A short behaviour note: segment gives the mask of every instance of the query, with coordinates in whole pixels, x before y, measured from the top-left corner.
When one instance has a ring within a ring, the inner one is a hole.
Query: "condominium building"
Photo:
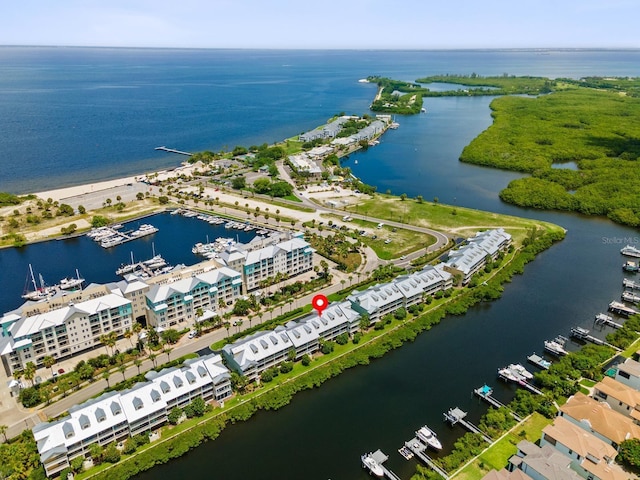
[[[593,397],[598,400],[606,403],[615,411],[633,419],[638,424],[640,424],[640,391],[630,387],[605,375],[604,378],[594,386]]]
[[[352,308],[362,315],[368,315],[371,324],[377,323],[385,316],[394,312],[399,308],[405,306],[405,297],[398,286],[392,282],[373,286],[362,292],[355,291],[347,298],[352,304]]]
[[[241,274],[227,267],[217,268],[169,283],[157,284],[151,286],[146,294],[147,320],[150,325],[157,329],[167,329],[184,322],[191,323],[196,321],[196,313],[201,309],[203,313],[218,311],[221,300],[225,305],[232,302],[242,294],[242,281]]]
[[[0,341],[0,355],[7,374],[11,375],[17,370],[23,370],[29,361],[41,367],[44,357],[51,356],[57,359],[67,358],[87,350],[101,346],[100,336],[113,331],[119,336],[132,326],[133,320],[131,302],[121,295],[110,293],[78,303],[71,303],[61,308],[33,314],[24,314],[19,310],[7,313],[0,319],[2,334]]]
[[[41,423],[32,428],[41,460],[48,476],[55,475],[70,465],[70,461],[79,456],[87,456],[91,445],[96,444],[103,446],[115,441],[121,441],[136,434],[149,432],[165,423],[171,410],[175,407],[184,407],[199,396],[206,401],[222,401],[231,395],[230,374],[223,364],[220,355],[213,354],[208,356],[185,361],[183,368],[170,368],[157,373],[153,371],[147,374],[148,382],[140,383],[128,390],[121,392],[109,392],[82,404],[71,407],[68,411],[69,415],[51,423]]]
[[[289,352],[295,348],[284,328],[280,327],[272,331],[262,331],[246,337],[232,344],[225,345],[222,349],[222,354],[230,368],[251,380],[257,380],[262,372],[270,367],[277,366],[288,358]]]
[[[619,364],[615,367],[615,374],[614,379],[619,382],[633,389],[640,390],[640,362],[629,358],[627,358],[623,363]]]
[[[486,265],[488,260],[494,261],[498,257],[499,253],[506,250],[511,243],[511,235],[507,233],[501,228],[497,229],[478,232],[475,236],[468,239],[466,244],[459,248],[450,252],[448,260],[444,263],[444,268],[454,275],[460,275],[462,279],[462,285],[467,284],[471,279],[471,277]]]

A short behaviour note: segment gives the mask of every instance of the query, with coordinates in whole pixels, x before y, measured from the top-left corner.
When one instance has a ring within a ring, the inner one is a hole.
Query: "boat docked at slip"
[[[640,258],[640,249],[637,248],[631,245],[627,245],[620,250],[620,253],[623,255],[633,257]]]
[[[555,339],[546,341],[544,343],[544,347],[546,351],[554,355],[559,356],[563,356],[568,354],[568,353],[564,346],[566,342],[566,338],[559,335]]]
[[[632,303],[636,305],[640,304],[640,296],[631,292],[627,291],[624,291],[621,296],[622,300],[626,302]]]
[[[534,365],[535,365],[543,369],[547,369],[551,366],[551,362],[547,360],[541,356],[537,355],[534,351],[534,353],[527,357],[527,360]]]
[[[76,277],[66,277],[62,279],[58,285],[60,289],[65,290],[76,290],[82,287],[82,285],[85,281],[85,279],[80,277],[78,270],[76,268]]]
[[[366,468],[373,475],[379,477],[384,477],[384,471],[382,467],[373,457],[371,453],[363,454],[361,457],[363,468]]]
[[[519,364],[511,364],[506,368],[508,368],[517,376],[524,380],[529,380],[533,379],[533,374],[527,370],[526,369],[523,365]]]
[[[57,289],[55,286],[47,286],[41,274],[39,275],[40,287],[36,282],[31,264],[29,264],[29,271],[25,287],[25,291],[21,297],[26,300],[37,301],[43,300],[52,297],[56,293]],[[30,279],[33,286],[33,290],[28,290],[27,286]]]
[[[640,269],[640,268],[636,262],[630,261],[626,261],[622,266],[623,270],[626,271],[635,273],[639,271]]]
[[[417,438],[427,446],[435,450],[442,450],[442,445],[436,435],[429,427],[425,425],[415,432]]]

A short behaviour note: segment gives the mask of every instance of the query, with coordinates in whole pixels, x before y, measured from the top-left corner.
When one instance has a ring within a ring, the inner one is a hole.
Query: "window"
[[[622,371],[619,370],[618,373],[618,375],[626,379],[629,379],[630,377],[629,373]]]

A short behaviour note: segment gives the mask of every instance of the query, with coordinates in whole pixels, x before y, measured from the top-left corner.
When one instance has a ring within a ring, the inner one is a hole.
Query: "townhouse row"
[[[374,286],[362,292],[354,291],[345,301],[331,304],[320,315],[313,313],[295,322],[290,322],[273,330],[259,332],[222,347],[222,354],[228,366],[251,380],[257,380],[264,371],[291,358],[299,359],[306,354],[313,354],[320,349],[321,341],[332,341],[338,336],[345,333],[351,335],[359,329],[361,319],[366,315],[372,325],[380,321],[384,316],[394,312],[400,308],[407,308],[420,302],[427,296],[452,287],[452,276],[441,265],[427,267],[415,273],[398,277],[391,282]]]
[[[134,435],[150,432],[166,423],[170,412],[175,407],[183,408],[198,397],[208,402],[215,401],[222,402],[231,395],[230,373],[223,364],[220,355],[213,354],[185,361],[183,367],[147,372],[147,382],[137,384],[127,391],[109,392],[69,409],[68,415],[52,423],[44,422],[32,427],[41,461],[44,465],[47,476],[55,475],[70,465],[71,460],[80,456],[88,457],[91,445],[97,444],[103,447],[113,442],[121,442]]]

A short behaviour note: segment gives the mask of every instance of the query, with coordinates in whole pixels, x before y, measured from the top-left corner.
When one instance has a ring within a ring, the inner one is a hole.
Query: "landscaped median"
[[[280,375],[268,384],[264,384],[254,391],[237,397],[225,403],[224,408],[213,411],[201,419],[192,419],[176,427],[164,428],[161,440],[145,446],[132,455],[123,457],[119,463],[97,467],[88,472],[79,474],[76,478],[126,479],[142,471],[180,456],[205,441],[215,439],[227,424],[249,419],[258,410],[276,410],[289,403],[295,393],[316,387],[347,369],[360,365],[364,365],[409,341],[413,341],[419,333],[428,330],[448,314],[460,315],[476,303],[498,298],[502,289],[501,284],[507,282],[514,274],[521,273],[525,264],[534,259],[537,254],[563,238],[564,234],[558,231],[541,234],[525,243],[522,248],[506,258],[499,269],[487,274],[485,282],[477,287],[458,290],[449,298],[444,297],[434,301],[426,312],[400,320],[392,320],[387,329],[371,330],[363,335],[358,344],[349,343],[337,346],[333,352],[316,358],[308,368],[297,363],[291,372]]]

